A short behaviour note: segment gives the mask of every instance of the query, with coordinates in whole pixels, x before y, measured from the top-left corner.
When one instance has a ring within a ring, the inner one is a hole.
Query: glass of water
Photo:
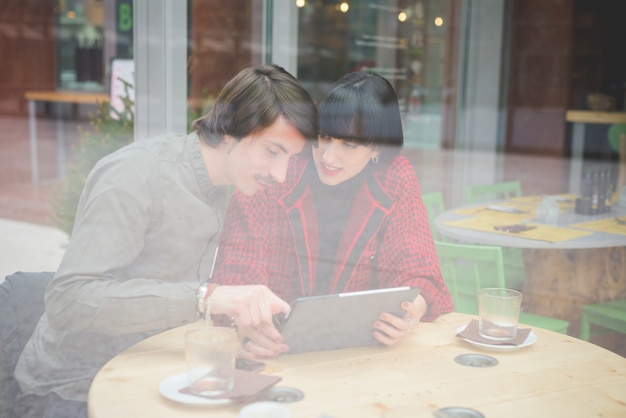
[[[513,340],[516,336],[522,300],[522,295],[519,291],[503,288],[484,288],[479,291],[479,334],[481,337],[495,341],[502,342]]]
[[[235,363],[239,342],[236,331],[226,327],[204,327],[188,332],[185,336],[185,352],[187,364],[187,373],[189,386],[193,392],[206,396],[215,396],[232,390],[234,386]]]

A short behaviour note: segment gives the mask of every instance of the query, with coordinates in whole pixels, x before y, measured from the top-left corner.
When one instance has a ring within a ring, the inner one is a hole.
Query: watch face
[[[196,292],[197,298],[197,316],[201,318],[205,318],[205,313],[210,313],[210,297],[213,292],[218,286],[218,284],[210,282],[206,282],[201,284],[198,288]]]
[[[197,313],[199,317],[204,317],[207,309],[207,305],[208,299],[207,301],[206,295],[208,287],[208,283],[203,283],[198,287],[197,292]]]

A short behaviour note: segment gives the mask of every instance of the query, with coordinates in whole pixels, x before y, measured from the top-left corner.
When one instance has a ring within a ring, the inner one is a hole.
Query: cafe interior
[[[55,227],[54,197],[58,185],[72,180],[65,170],[85,155],[77,151],[98,133],[93,121],[103,103],[109,103],[112,122],[126,121],[129,141],[172,131],[187,132],[191,120],[205,113],[220,88],[243,67],[274,62],[294,74],[315,99],[345,73],[362,69],[383,75],[394,85],[400,102],[405,143],[403,151],[416,170],[447,285],[453,289],[457,310],[475,314],[475,290],[460,277],[446,245],[465,245],[468,257],[477,247],[499,248],[502,281],[494,282],[496,267],[482,276],[484,286],[515,287],[524,294],[522,323],[582,339],[626,357],[626,47],[626,2],[614,0],[43,0],[2,2],[0,10],[0,142],[2,161],[0,180],[0,217]]]

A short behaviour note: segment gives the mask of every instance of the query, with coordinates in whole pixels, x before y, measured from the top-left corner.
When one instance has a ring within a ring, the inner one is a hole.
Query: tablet
[[[315,351],[340,349],[350,347],[380,344],[373,336],[373,324],[378,318],[381,313],[386,312],[401,317],[405,315],[405,310],[401,308],[401,303],[405,301],[413,302],[419,293],[419,287],[398,287],[327,295],[296,298],[291,305],[291,311],[276,323],[285,343],[291,348],[288,354]]]

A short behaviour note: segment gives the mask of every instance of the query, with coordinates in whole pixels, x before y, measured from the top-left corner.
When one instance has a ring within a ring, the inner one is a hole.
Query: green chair
[[[582,313],[580,334],[580,338],[586,341],[590,341],[592,336],[600,333],[591,329],[592,324],[596,325],[604,329],[604,333],[607,330],[626,334],[626,300],[615,300],[611,301],[603,302],[592,304],[584,305],[582,309]]]
[[[431,193],[423,194],[422,199],[426,208],[428,216],[431,232],[434,240],[439,241],[448,241],[445,237],[440,234],[437,229],[435,224],[435,220],[436,216],[445,211],[445,206],[442,192],[433,192]]]
[[[470,245],[435,241],[443,277],[451,293],[457,312],[472,314],[478,314],[478,292],[481,288],[494,287],[509,287],[505,277],[502,251],[501,247],[481,245]],[[521,311],[520,316],[520,323],[561,333],[566,334],[569,326],[569,321],[543,316]]]
[[[469,186],[466,189],[466,199],[468,204],[508,199],[512,197],[520,197],[522,196],[520,181],[512,181],[510,182],[504,182],[485,185]]]
[[[466,190],[466,195],[467,203],[470,204],[503,200],[514,197],[522,197],[521,186],[519,181],[511,181],[492,184],[475,186],[468,186]],[[509,283],[510,288],[521,290],[526,277],[523,259],[521,250],[517,248],[511,248],[503,247],[504,266]]]

